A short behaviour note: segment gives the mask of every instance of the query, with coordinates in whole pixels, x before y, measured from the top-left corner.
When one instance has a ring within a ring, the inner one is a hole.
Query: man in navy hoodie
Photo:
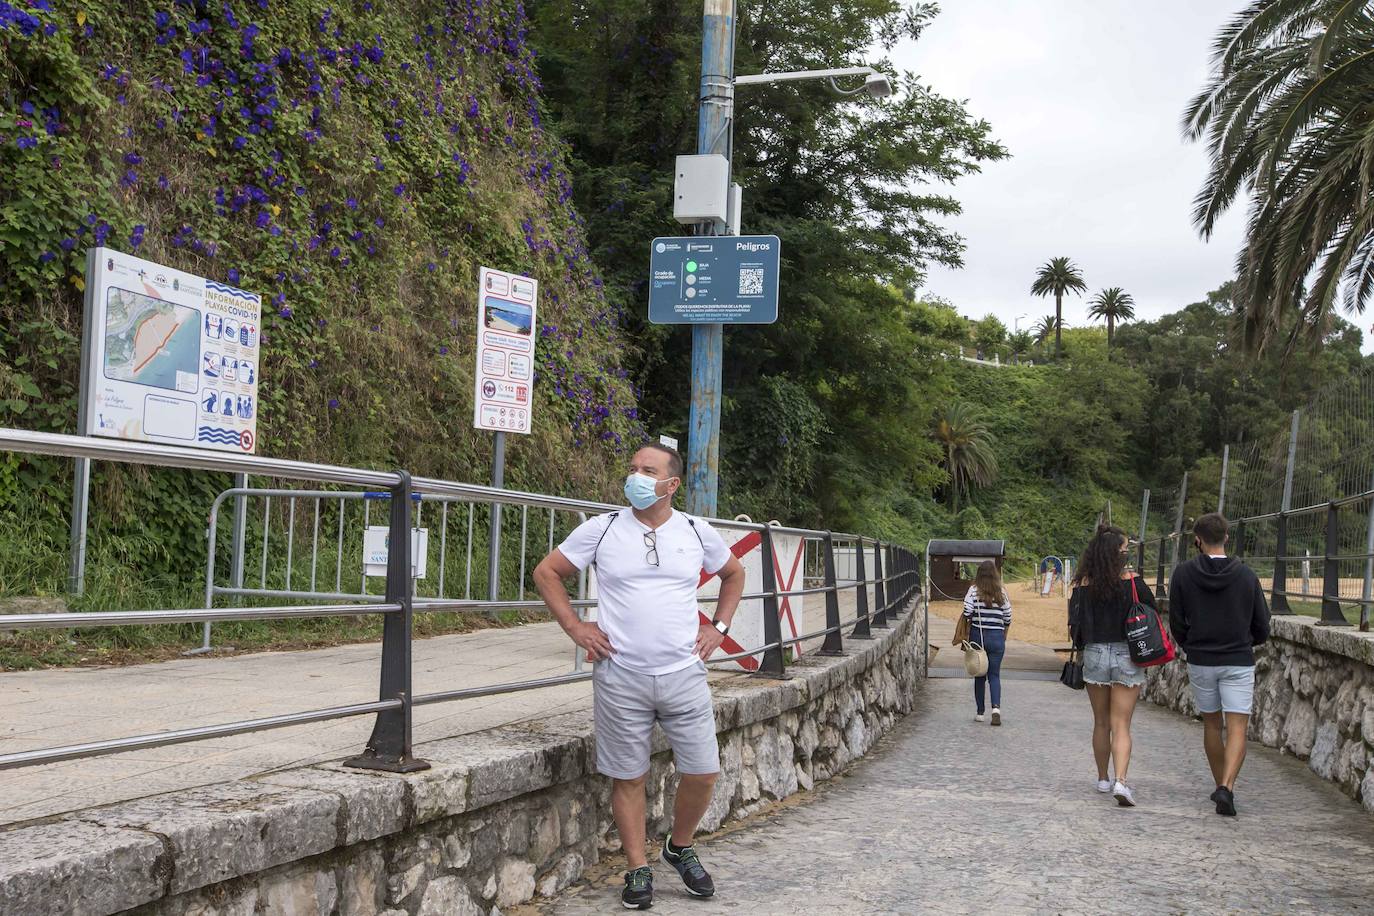
[[[1172,636],[1187,657],[1189,678],[1197,706],[1204,720],[1204,749],[1217,787],[1211,796],[1219,815],[1235,816],[1234,786],[1246,753],[1247,727],[1252,705],[1254,682],[1254,647],[1263,644],[1269,636],[1269,609],[1257,575],[1242,562],[1225,554],[1229,524],[1220,513],[1209,513],[1198,518],[1193,527],[1194,543],[1200,555],[1177,567],[1170,581],[1168,611]]]

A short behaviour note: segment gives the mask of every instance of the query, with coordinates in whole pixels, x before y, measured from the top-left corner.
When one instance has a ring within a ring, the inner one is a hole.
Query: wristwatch
[[[712,621],[712,626],[723,636],[728,635],[729,627],[726,623],[717,619]]]

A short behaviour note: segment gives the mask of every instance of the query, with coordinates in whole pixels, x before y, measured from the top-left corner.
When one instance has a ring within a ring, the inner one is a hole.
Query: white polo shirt
[[[702,569],[713,574],[722,569],[732,554],[720,536],[708,523],[676,511],[656,532],[658,566],[652,566],[645,537],[651,530],[628,508],[589,519],[573,531],[558,549],[580,571],[595,562],[598,597],[597,625],[606,633],[615,652],[610,660],[630,670],[647,675],[663,675],[687,668],[695,662],[694,646],[699,628],[697,595]]]

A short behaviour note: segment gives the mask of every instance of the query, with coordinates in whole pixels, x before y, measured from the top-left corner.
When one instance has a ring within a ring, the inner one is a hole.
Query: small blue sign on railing
[[[778,315],[780,240],[776,235],[760,236],[705,236],[656,238],[650,246],[649,321],[661,324],[766,324],[776,322]]]

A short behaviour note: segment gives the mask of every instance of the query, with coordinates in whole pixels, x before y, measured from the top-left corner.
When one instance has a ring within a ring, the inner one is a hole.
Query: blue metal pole
[[[693,325],[691,373],[691,395],[688,440],[687,512],[713,518],[717,513],[720,420],[722,393],[723,326],[719,324]],[[698,154],[719,154],[730,157],[728,124],[732,115],[735,0],[704,0],[702,70],[699,111]],[[708,223],[697,226],[698,235],[715,235],[715,228]]]

